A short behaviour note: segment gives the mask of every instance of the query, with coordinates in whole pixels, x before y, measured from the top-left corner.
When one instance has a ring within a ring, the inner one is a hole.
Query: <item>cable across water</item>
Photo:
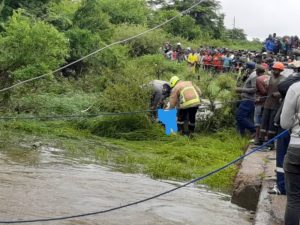
[[[56,221],[71,219],[85,217],[95,215],[102,214],[118,210],[135,205],[155,199],[159,197],[170,193],[182,188],[211,176],[225,169],[239,161],[258,151],[262,150],[264,147],[278,139],[287,135],[289,131],[285,129],[285,131],[279,134],[264,144],[258,147],[253,149],[253,150],[221,167],[215,170],[204,175],[194,179],[184,184],[169,190],[153,196],[137,201],[123,205],[111,208],[104,210],[86,213],[67,216],[56,217],[50,218],[46,218],[21,220],[1,221],[0,219],[0,224],[4,224],[31,223],[45,222]]]

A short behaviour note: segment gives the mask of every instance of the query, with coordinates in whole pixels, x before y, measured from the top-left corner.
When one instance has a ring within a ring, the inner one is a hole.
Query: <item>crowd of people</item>
[[[300,46],[300,41],[298,37],[299,36],[291,36],[277,37],[276,33],[275,32],[272,36],[271,33],[266,40],[264,42],[263,51],[270,52],[274,52],[272,53],[277,54],[288,55],[293,54],[293,51],[298,49]]]
[[[240,95],[237,106],[235,118],[238,132],[243,137],[247,132],[254,138],[254,145],[260,146],[267,142],[269,143],[263,151],[269,151],[276,150],[276,185],[269,190],[269,194],[287,195],[287,204],[285,218],[285,225],[298,225],[300,220],[300,128],[299,124],[300,120],[300,61],[299,38],[296,36],[279,38],[274,34],[268,37],[265,42],[261,52],[249,51],[233,51],[225,48],[203,47],[196,49],[192,49],[188,47],[185,50],[178,42],[174,48],[170,43],[166,43],[162,49],[164,55],[167,59],[176,61],[179,63],[186,62],[191,72],[196,73],[199,68],[215,73],[230,72],[236,72],[243,74],[243,78],[236,88],[236,92]],[[183,134],[183,122],[189,118],[189,132],[192,133],[195,127],[195,115],[200,104],[200,90],[191,82],[182,81],[177,77],[173,77],[170,82],[163,85],[162,90],[168,90],[172,100],[171,109],[177,106],[175,105],[188,95],[190,101],[196,103],[186,107],[180,103],[177,107],[179,110],[177,117],[178,130]],[[290,130],[290,134],[281,137],[275,142],[270,142],[277,134],[281,133],[286,129]]]
[[[185,62],[188,64],[189,70],[193,73],[197,73],[201,69],[205,70],[214,74],[229,72],[233,72],[243,74],[252,62],[265,65],[269,65],[269,69],[271,69],[270,65],[277,61],[287,64],[295,60],[300,60],[299,40],[297,36],[291,37],[286,36],[282,39],[277,38],[275,39],[271,36],[264,42],[264,46],[261,51],[239,50],[231,50],[227,48],[207,47],[201,46],[195,49],[188,47],[184,48],[180,42],[173,45],[168,42],[164,44],[161,50],[165,58],[180,63]],[[280,51],[272,48],[270,42],[276,41],[280,43],[284,41],[290,43],[290,45],[280,45]]]

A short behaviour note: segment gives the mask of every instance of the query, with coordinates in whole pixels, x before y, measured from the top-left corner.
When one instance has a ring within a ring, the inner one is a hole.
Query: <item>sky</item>
[[[257,38],[263,40],[270,34],[276,33],[278,37],[279,36],[289,35],[291,36],[298,35],[300,38],[300,29],[299,25],[300,20],[300,16],[299,12],[300,8],[300,0],[229,0],[218,0],[222,7],[221,12],[225,14],[225,24],[226,28],[233,29],[234,17],[235,19],[235,27],[244,29],[248,39]]]

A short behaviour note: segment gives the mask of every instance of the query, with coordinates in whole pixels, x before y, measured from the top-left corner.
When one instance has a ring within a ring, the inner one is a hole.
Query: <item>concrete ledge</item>
[[[262,182],[263,177],[265,170],[265,168],[267,153],[261,152],[257,152],[245,158],[242,163],[239,171],[235,180],[233,193],[231,202],[236,204],[240,206],[249,210],[255,211],[256,209],[259,198]],[[253,150],[248,147],[247,153]]]
[[[275,185],[275,173],[274,171],[276,167],[276,163],[275,159],[276,153],[273,151],[268,153],[267,159],[269,159],[266,164],[265,174],[264,178],[262,182],[262,186],[258,204],[256,213],[253,224],[256,225],[284,225],[284,217],[286,202],[286,195],[271,195],[266,192]]]
[[[284,225],[284,217],[286,202],[286,195],[272,195],[268,194],[268,190],[273,187],[276,181],[275,173],[276,163],[276,151],[271,151],[269,152],[257,152],[244,159],[239,172],[236,178],[234,186],[234,190],[232,198],[232,202],[249,210],[256,211],[253,223],[255,225]],[[249,147],[247,152],[252,151],[251,147]]]

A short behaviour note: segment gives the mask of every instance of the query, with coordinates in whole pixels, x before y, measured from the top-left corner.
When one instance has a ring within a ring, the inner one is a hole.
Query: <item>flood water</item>
[[[119,173],[92,163],[85,162],[65,156],[64,151],[58,149],[46,147],[40,147],[34,150],[27,148],[10,148],[0,150],[0,220],[15,220],[45,218],[66,216],[103,210],[140,200],[174,188],[176,184],[169,182],[153,180],[146,176]],[[197,188],[192,186],[180,189],[169,194],[150,201],[119,210],[103,214],[69,220],[48,222],[40,222],[34,224],[91,225],[181,225],[237,225],[251,225],[250,213],[230,203],[229,196]]]

